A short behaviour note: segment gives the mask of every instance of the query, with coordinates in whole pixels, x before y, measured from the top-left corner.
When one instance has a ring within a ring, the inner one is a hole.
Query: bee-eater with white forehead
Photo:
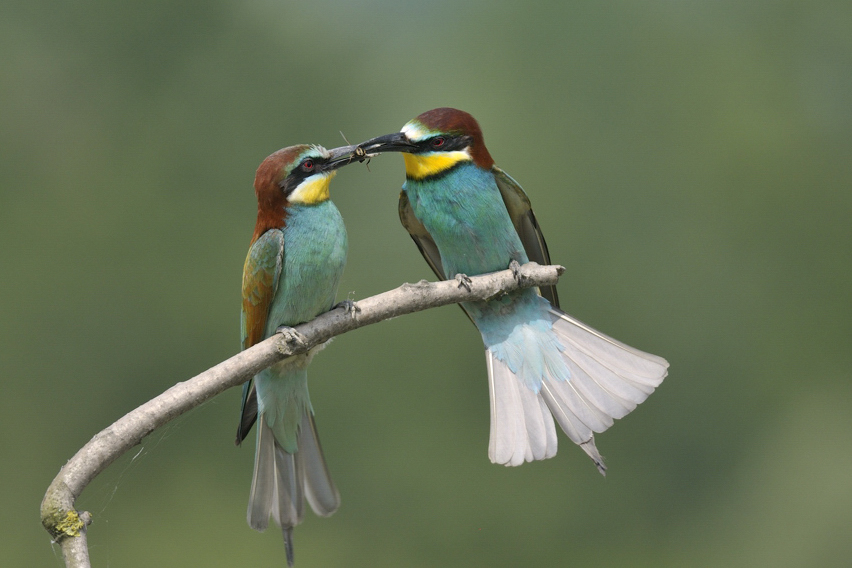
[[[254,183],[258,204],[257,220],[243,271],[241,332],[242,348],[246,349],[274,334],[280,326],[293,326],[310,320],[332,308],[347,256],[347,236],[341,215],[329,198],[329,183],[338,168],[351,162],[353,146],[329,150],[319,146],[299,145],[282,149],[267,157],[258,168]],[[330,516],[340,505],[339,493],[332,480],[318,439],[307,383],[307,367],[321,345],[304,354],[288,358],[259,373],[244,385],[240,422],[236,442],[240,445],[256,420],[258,424],[255,462],[247,515],[250,527],[262,531],[267,529],[270,515],[283,531],[288,565],[293,565],[292,529],[303,520],[305,499],[318,516]]]
[[[492,462],[513,466],[554,456],[558,447],[554,419],[571,440],[590,456],[603,475],[606,469],[593,435],[604,431],[646,399],[667,375],[668,363],[663,358],[634,349],[599,332],[560,310],[555,287],[519,290],[497,299],[462,303],[462,307],[479,330],[485,345],[491,405],[489,456]],[[527,196],[515,180],[494,164],[476,120],[468,113],[450,108],[439,108],[424,113],[407,123],[399,133],[377,137],[358,145],[359,153],[403,152],[406,176],[399,202],[400,219],[436,275],[442,279],[494,272],[531,261],[550,265],[549,252]]]

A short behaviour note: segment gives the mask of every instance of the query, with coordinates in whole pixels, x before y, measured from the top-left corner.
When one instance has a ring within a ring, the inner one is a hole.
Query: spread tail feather
[[[605,475],[606,467],[595,445],[593,433],[606,431],[615,419],[622,418],[648,397],[667,375],[668,362],[664,359],[632,348],[599,332],[555,308],[550,307],[549,312],[553,331],[564,348],[559,355],[571,374],[568,380],[558,380],[546,373],[537,393],[520,381],[505,363],[498,359],[490,350],[486,350],[491,400],[491,434],[488,455],[492,462],[514,466],[530,461],[549,458],[555,455],[557,446],[553,418],[569,438],[589,455],[601,473]]]
[[[555,455],[557,448],[556,432],[552,416],[541,397],[523,385],[506,365],[495,356],[491,350],[486,350],[491,404],[491,423],[489,447],[489,457],[493,463],[516,466],[528,461],[546,459]]]
[[[322,452],[312,412],[305,409],[298,433],[298,451],[290,454],[279,445],[265,419],[258,420],[256,454],[247,514],[248,523],[254,530],[263,531],[267,528],[270,516],[281,529],[285,544],[288,567],[293,565],[292,529],[303,520],[305,497],[318,516],[330,516],[340,505],[340,496],[332,480]]]
[[[334,513],[340,507],[340,495],[333,482],[323,454],[315,423],[313,414],[308,410],[303,416],[298,440],[299,450],[298,454],[303,465],[305,484],[305,494],[312,509],[318,516],[325,517]]]

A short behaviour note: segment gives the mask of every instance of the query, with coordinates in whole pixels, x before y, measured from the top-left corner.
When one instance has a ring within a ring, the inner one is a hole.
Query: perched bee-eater
[[[351,146],[329,151],[319,146],[299,145],[279,150],[265,159],[257,170],[254,185],[258,203],[257,220],[243,271],[241,324],[242,348],[246,349],[275,333],[282,326],[292,326],[308,321],[332,308],[347,256],[347,235],[341,215],[329,198],[329,183],[339,167],[351,162]],[[283,531],[288,565],[293,563],[292,530],[303,518],[305,497],[318,516],[330,516],[340,505],[340,497],[328,471],[317,434],[307,383],[307,367],[321,345],[304,354],[291,357],[261,372],[244,385],[240,422],[236,442],[241,443],[257,419],[258,425],[255,462],[247,514],[249,526],[260,531],[266,530],[270,514]]]
[[[555,287],[520,290],[490,301],[465,302],[461,306],[481,333],[485,346],[491,405],[489,456],[492,462],[511,466],[555,456],[557,445],[554,417],[569,438],[589,455],[603,475],[606,468],[594,440],[593,432],[602,432],[643,402],[666,377],[668,361],[629,347],[597,331],[560,310]],[[477,121],[468,113],[450,108],[438,108],[424,113],[407,123],[400,132],[371,139],[357,146],[359,155],[403,151],[406,175],[399,202],[400,219],[436,275],[442,279],[457,277],[463,285],[467,276],[503,270],[531,261],[550,265],[548,249],[526,194],[515,180],[494,164]]]

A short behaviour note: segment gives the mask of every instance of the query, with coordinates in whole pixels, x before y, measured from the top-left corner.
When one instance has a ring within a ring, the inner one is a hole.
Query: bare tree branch
[[[555,284],[565,268],[558,266],[540,266],[534,262],[521,266],[517,276],[510,270],[472,277],[463,281],[459,279],[433,283],[424,281],[414,284],[404,284],[396,289],[356,302],[353,310],[337,308],[295,328],[301,334],[303,342],[288,342],[283,335],[277,334],[185,382],[179,383],[126,415],[96,435],[65,464],[47,490],[41,506],[42,525],[61,546],[67,568],[90,568],[86,537],[87,526],[91,523],[91,514],[74,510],[75,501],[90,482],[114,461],[156,429],[229,388],[240,385],[260,371],[287,357],[301,353],[333,337],[358,328],[409,313],[459,302],[491,299],[516,289]]]

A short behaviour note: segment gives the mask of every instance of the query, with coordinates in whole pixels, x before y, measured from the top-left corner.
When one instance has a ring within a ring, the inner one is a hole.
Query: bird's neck
[[[279,198],[260,201],[258,205],[258,210],[255,228],[251,242],[252,244],[262,235],[269,230],[284,227],[288,215],[287,210],[289,204],[282,194]]]

